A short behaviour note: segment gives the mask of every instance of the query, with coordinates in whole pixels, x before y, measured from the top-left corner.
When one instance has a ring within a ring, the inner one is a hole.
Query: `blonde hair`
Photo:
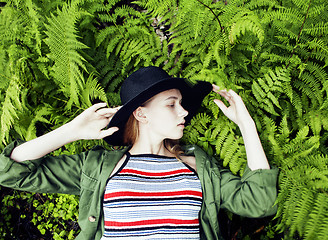
[[[123,141],[125,145],[133,145],[136,141],[139,135],[138,121],[137,120],[134,116],[132,113],[125,125],[123,136]],[[182,150],[178,140],[166,139],[164,141],[164,147],[171,153],[179,160],[181,160],[180,154],[181,156],[184,152]]]

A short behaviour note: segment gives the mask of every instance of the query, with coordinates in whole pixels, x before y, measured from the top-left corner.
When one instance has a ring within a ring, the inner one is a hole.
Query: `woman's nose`
[[[179,116],[186,117],[188,115],[188,111],[186,110],[180,105],[179,114]]]

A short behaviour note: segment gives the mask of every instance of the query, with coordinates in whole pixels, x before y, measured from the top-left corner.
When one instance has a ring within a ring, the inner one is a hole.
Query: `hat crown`
[[[165,71],[158,67],[152,66],[148,67],[145,67],[140,69],[133,73],[123,82],[120,93],[121,100],[122,104],[125,104],[139,95],[147,89],[152,86],[166,79],[169,79],[170,77]]]

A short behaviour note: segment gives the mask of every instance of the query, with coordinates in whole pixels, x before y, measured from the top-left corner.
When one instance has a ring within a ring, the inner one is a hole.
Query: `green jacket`
[[[80,195],[79,210],[79,223],[81,232],[76,239],[88,240],[101,238],[104,230],[104,221],[102,201],[107,179],[117,163],[125,153],[126,149],[110,151],[97,147],[89,151],[74,155],[62,155],[58,157],[46,156],[40,159],[18,163],[9,158],[12,151],[19,143],[15,141],[6,147],[0,157],[0,185],[25,191],[48,193],[62,193]],[[224,208],[237,214],[249,217],[262,217],[275,214],[276,210],[273,206],[276,199],[277,189],[276,191],[277,169],[252,171],[247,169],[241,178],[234,175],[229,171],[218,167],[215,160],[210,157],[197,146],[188,146],[185,151],[187,155],[194,155],[196,159],[197,173],[202,185],[203,201],[200,213],[201,233],[201,240],[222,239],[219,228],[218,215],[220,208]]]

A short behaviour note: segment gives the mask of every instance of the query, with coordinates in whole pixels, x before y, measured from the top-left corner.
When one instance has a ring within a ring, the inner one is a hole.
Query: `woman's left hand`
[[[227,107],[221,100],[217,99],[214,100],[214,101],[226,116],[240,127],[242,126],[246,126],[250,123],[253,123],[253,120],[250,115],[242,99],[237,93],[232,90],[231,89],[227,91],[226,89],[220,90],[221,89],[217,86],[213,84],[213,91],[217,93],[223,97],[229,102],[230,106]]]

